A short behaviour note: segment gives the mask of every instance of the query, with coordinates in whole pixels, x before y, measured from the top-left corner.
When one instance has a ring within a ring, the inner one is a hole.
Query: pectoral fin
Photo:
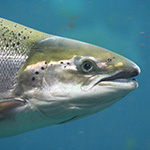
[[[16,112],[16,108],[21,107],[19,106],[23,106],[26,104],[22,101],[16,100],[12,100],[8,101],[4,101],[0,102],[0,120],[6,119],[12,115]]]

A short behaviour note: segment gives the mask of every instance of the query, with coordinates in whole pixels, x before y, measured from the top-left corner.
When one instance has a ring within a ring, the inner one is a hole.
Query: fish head
[[[124,57],[115,53],[100,47],[85,43],[65,38],[55,37],[51,37],[40,41],[35,46],[32,51],[31,55],[21,70],[19,74],[19,85],[22,92],[22,96],[29,99],[32,103],[36,107],[47,115],[49,115],[54,118],[61,118],[62,122],[70,118],[78,118],[95,113],[111,105],[129,93],[133,90],[138,87],[137,81],[132,78],[140,73],[140,69],[136,64]]]

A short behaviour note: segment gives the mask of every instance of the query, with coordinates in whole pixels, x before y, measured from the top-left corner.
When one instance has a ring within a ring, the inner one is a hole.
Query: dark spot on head
[[[4,36],[4,34],[1,35]]]
[[[8,47],[9,46],[7,42],[6,47]]]
[[[32,31],[29,32],[32,33]]]
[[[63,62],[60,62],[60,64],[63,64]]]
[[[35,79],[35,77],[32,77],[32,81],[36,80]]]
[[[38,70],[37,72],[36,70],[35,74],[39,74]]]
[[[9,41],[10,42],[12,42],[11,38]]]
[[[46,64],[47,64],[46,60],[45,63]]]
[[[111,62],[112,60],[112,58],[108,58],[107,61],[107,62]]]
[[[15,47],[15,43],[14,42],[12,46]]]
[[[4,41],[6,41],[6,38],[4,38]]]
[[[27,28],[24,29],[27,30]]]
[[[17,51],[17,48],[14,49]]]
[[[23,31],[20,32],[23,33]]]
[[[17,24],[15,24],[14,27],[17,27]]]
[[[11,30],[10,35],[13,34],[13,30],[12,32]]]
[[[26,36],[24,36],[23,39],[26,39]]]
[[[26,37],[29,39],[29,36]]]
[[[42,67],[41,66],[41,70],[44,70],[46,68]]]
[[[20,42],[17,42],[17,45],[20,45]]]
[[[67,61],[67,65],[70,65],[69,61],[68,63]]]
[[[66,66],[63,67],[66,68]]]
[[[20,32],[19,34],[18,32],[18,36],[21,36]]]

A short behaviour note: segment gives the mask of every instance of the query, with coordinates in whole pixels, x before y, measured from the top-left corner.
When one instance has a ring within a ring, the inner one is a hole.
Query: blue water
[[[150,71],[150,0],[128,0],[124,1],[118,0],[50,0],[18,0],[20,1],[0,0],[0,16],[47,33],[76,39],[98,45],[114,51],[127,57],[137,63],[141,67],[142,72],[138,79],[140,87],[117,103],[105,110],[94,115],[69,123],[57,126],[52,126],[5,139],[0,139],[0,150],[61,150],[150,150]]]

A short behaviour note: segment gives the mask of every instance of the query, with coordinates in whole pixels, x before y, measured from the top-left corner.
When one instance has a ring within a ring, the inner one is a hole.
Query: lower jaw
[[[134,89],[138,87],[138,84],[136,80],[134,79],[115,79],[117,80],[109,81],[102,81],[98,84],[101,86],[112,86],[125,87],[129,87],[130,89],[130,87]]]

